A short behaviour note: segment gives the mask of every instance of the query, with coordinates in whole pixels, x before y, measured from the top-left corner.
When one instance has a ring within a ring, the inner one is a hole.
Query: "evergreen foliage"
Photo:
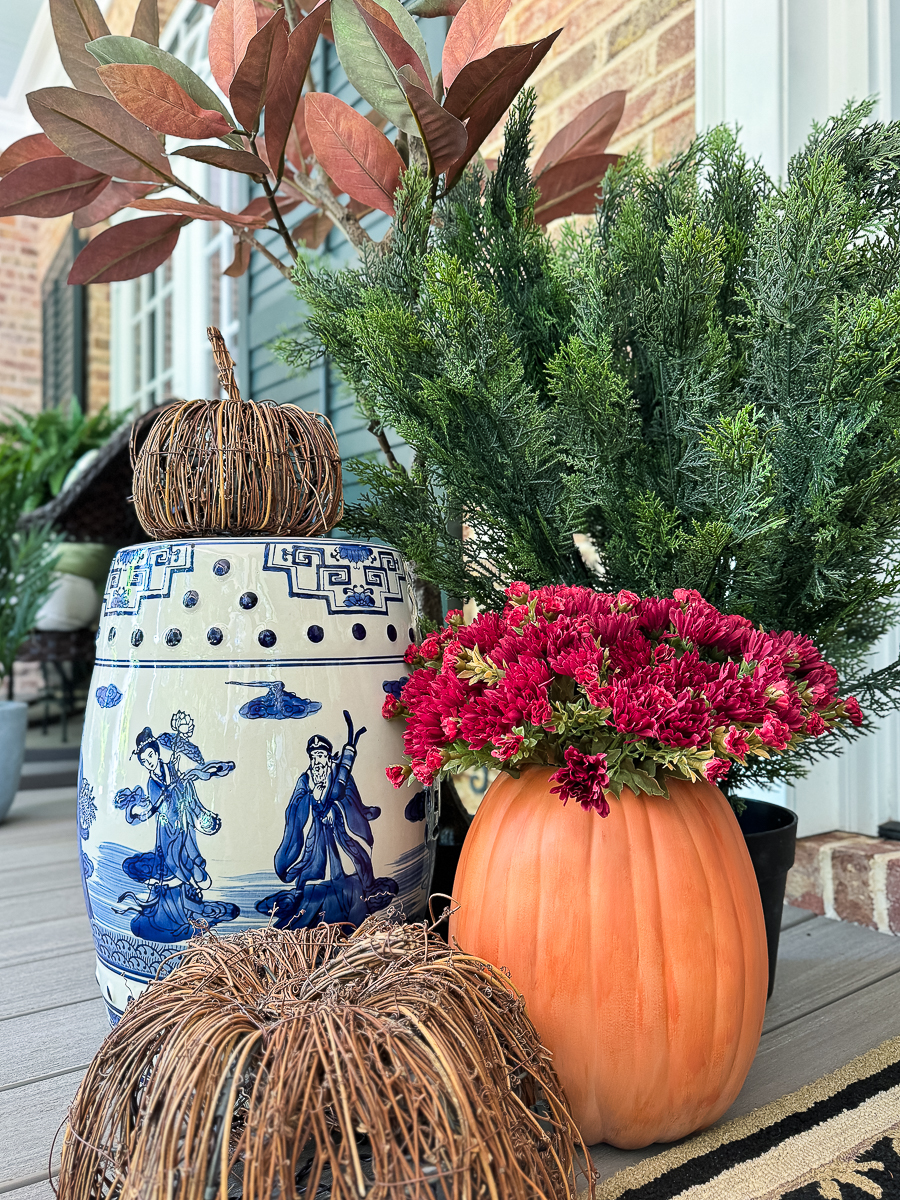
[[[282,348],[296,364],[330,353],[369,416],[394,429],[416,452],[410,472],[366,460],[356,465],[369,494],[347,514],[346,527],[357,535],[381,537],[409,555],[423,578],[491,609],[503,606],[499,586],[520,578],[535,586],[562,581],[646,595],[693,587],[719,609],[810,636],[871,713],[884,712],[900,694],[900,664],[867,675],[866,651],[899,617],[900,559],[900,123],[866,123],[872,104],[855,104],[813,131],[779,187],[743,153],[732,130],[717,128],[658,170],[631,154],[608,173],[595,226],[553,245],[535,224],[528,158],[533,97],[526,92],[512,112],[500,164],[489,180],[476,167],[442,204],[437,225],[429,229],[426,181],[407,174],[391,244],[357,268],[329,274],[298,268],[299,292],[310,308],[308,339]],[[780,777],[803,768],[796,759],[754,765],[753,775]],[[591,538],[600,564],[590,570],[572,541],[577,533]],[[462,516],[471,536],[455,536]]]

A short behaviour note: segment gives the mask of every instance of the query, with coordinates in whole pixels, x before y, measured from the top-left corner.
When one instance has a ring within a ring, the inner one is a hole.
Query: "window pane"
[[[209,266],[209,304],[208,311],[210,315],[210,324],[220,327],[222,323],[221,300],[221,283],[222,285],[220,252],[217,248],[210,255],[208,260]]]
[[[170,293],[165,297],[163,311],[163,371],[169,371],[172,366],[172,297]]]
[[[133,337],[133,356],[132,389],[137,399],[142,385],[142,322],[138,321],[132,325]]]
[[[147,373],[148,382],[154,380],[157,374],[157,313],[155,308],[149,312],[148,321]]]

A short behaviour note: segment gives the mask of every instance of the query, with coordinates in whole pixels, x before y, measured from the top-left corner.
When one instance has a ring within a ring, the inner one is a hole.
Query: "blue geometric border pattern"
[[[403,588],[406,578],[397,553],[389,548],[333,542],[329,547],[301,542],[291,545],[270,543],[265,546],[263,570],[283,572],[287,576],[289,597],[324,600],[329,614],[357,615],[362,611],[374,614],[387,614],[389,603],[403,603],[405,599]]]
[[[135,615],[140,612],[143,601],[170,597],[174,575],[178,573],[191,573],[194,569],[194,545],[183,542],[158,546],[132,547],[118,552],[111,567],[104,599],[104,615]]]

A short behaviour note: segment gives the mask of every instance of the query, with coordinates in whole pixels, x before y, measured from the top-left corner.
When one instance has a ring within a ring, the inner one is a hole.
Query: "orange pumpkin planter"
[[[742,834],[723,794],[709,783],[668,780],[670,799],[623,791],[606,820],[550,793],[552,769],[526,767],[518,779],[502,774],[489,789],[467,834],[453,890],[460,907],[451,919],[450,932],[462,949],[507,969],[525,998],[528,1014],[551,1052],[583,1139],[629,1149],[677,1139],[713,1124],[734,1102],[753,1061],[762,1028],[767,992],[767,953],[760,895]]]

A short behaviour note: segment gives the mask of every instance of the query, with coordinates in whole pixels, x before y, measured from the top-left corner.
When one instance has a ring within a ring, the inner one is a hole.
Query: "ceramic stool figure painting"
[[[398,892],[397,881],[386,876],[375,880],[370,854],[374,839],[370,824],[381,815],[381,808],[364,806],[352,774],[359,739],[368,731],[363,727],[354,734],[351,716],[344,710],[348,738],[341,752],[335,756],[331,740],[316,734],[307,741],[308,768],[297,781],[286,812],[284,836],[274,858],[275,871],[283,882],[295,882],[294,890],[278,892],[257,903],[257,910],[273,917],[273,925],[278,928],[311,926],[320,923],[352,922],[356,926],[369,915],[386,907]]]
[[[130,921],[132,933],[156,942],[176,942],[189,938],[200,923],[209,926],[237,918],[240,910],[234,903],[204,902],[202,891],[213,884],[197,842],[197,833],[212,836],[219,832],[222,820],[199,802],[194,782],[228,775],[235,767],[235,762],[205,761],[198,747],[188,740],[194,733],[194,723],[188,714],[180,710],[171,717],[171,731],[155,736],[148,725],[138,734],[133,754],[147,773],[147,792],[142,786],[117,792],[112,802],[131,825],[156,820],[156,839],[153,851],[139,853],[123,861],[122,869],[135,883],[149,885],[149,894],[142,899],[130,890],[119,897],[119,906],[126,901],[134,902],[116,911],[137,913]],[[184,770],[182,758],[195,765]],[[171,753],[167,760],[162,756],[167,749]]]
[[[97,953],[97,977],[113,1023],[158,971],[168,973],[189,938],[212,927],[223,936],[256,927],[300,928],[338,920],[353,926],[396,901],[412,921],[424,914],[434,855],[437,798],[430,788],[412,806],[387,782],[384,769],[402,753],[400,729],[380,718],[385,696],[404,675],[403,654],[417,630],[417,610],[405,563],[392,548],[304,538],[236,538],[152,543],[121,550],[112,565],[104,600],[82,749],[78,822],[84,890]]]

